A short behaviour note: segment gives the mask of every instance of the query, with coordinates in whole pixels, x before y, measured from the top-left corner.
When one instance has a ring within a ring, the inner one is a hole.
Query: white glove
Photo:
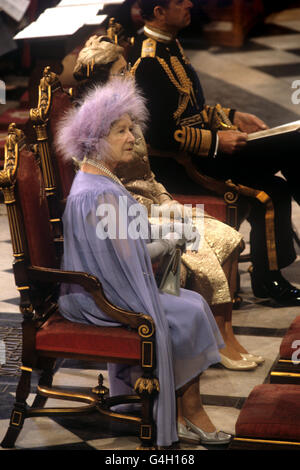
[[[174,233],[170,233],[170,238],[159,239],[151,242],[146,245],[149,254],[151,259],[151,261],[155,261],[167,253],[171,254],[178,245],[182,246],[185,242],[183,239],[179,240],[173,237]]]

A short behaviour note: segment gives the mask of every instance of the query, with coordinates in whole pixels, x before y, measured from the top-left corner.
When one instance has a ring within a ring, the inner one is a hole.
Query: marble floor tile
[[[238,398],[247,398],[253,387],[262,383],[262,375],[257,373],[257,369],[249,371],[233,371],[221,368],[211,368],[206,370],[201,377],[200,388],[201,395],[212,395],[221,397],[224,396],[228,396]]]
[[[98,378],[100,371],[104,378],[104,385],[108,387],[108,375],[106,370],[101,370],[78,369],[66,368],[62,367],[58,369],[54,376],[53,386],[61,387],[62,386],[87,387],[95,387],[98,383]]]
[[[134,437],[119,437],[117,438],[109,438],[105,439],[93,440],[88,441],[89,445],[95,449],[104,451],[105,450],[136,450],[139,445],[139,439]],[[196,451],[204,450],[208,449],[200,445],[193,445],[183,442],[179,444],[181,450],[198,450]]]
[[[6,273],[2,271],[1,273],[0,271],[0,281],[1,285],[5,285],[5,289],[0,290],[0,301],[4,301],[8,299],[17,298],[18,300],[19,296],[19,293],[15,285],[13,275]]]
[[[4,204],[0,204],[0,227],[1,225],[1,217],[2,215],[6,215],[7,214],[7,210],[5,205]]]
[[[0,301],[0,311],[6,313],[14,313],[19,314],[20,312],[19,306],[15,304],[10,303],[2,301]]]
[[[207,413],[217,429],[221,430],[232,435],[236,434],[235,433],[235,424],[240,412],[241,411],[233,407],[217,406],[210,406],[206,405],[204,407]]]
[[[252,328],[260,328],[281,329],[286,329],[295,318],[300,314],[300,310],[298,307],[288,308],[289,307],[281,308],[271,308],[267,306],[262,306],[259,304],[249,304],[236,311],[234,311],[232,320],[233,326],[246,326]],[[242,297],[243,293],[241,293]]]
[[[296,116],[300,116],[300,109],[291,102],[291,91],[289,86],[284,82],[275,78],[268,74],[231,60],[221,59],[217,56],[206,51],[188,50],[187,54],[200,76],[202,72],[218,79],[222,80],[223,84],[227,83],[231,86],[236,86],[252,94],[270,102],[275,103],[285,109],[292,112]],[[277,125],[285,123],[283,118],[283,121],[277,123]]]
[[[244,337],[236,335],[240,342],[251,352],[260,354],[265,357],[265,363],[258,365],[256,369],[248,371],[233,371],[219,366],[210,368],[203,373],[200,380],[200,391],[202,395],[211,395],[237,397],[247,397],[255,385],[263,383],[278,353],[281,338],[264,338],[248,336]]]
[[[288,28],[292,30],[299,31],[300,33],[300,23],[299,19],[294,20],[290,19],[289,20],[285,20],[281,21],[275,20],[272,22],[275,24],[279,24],[284,27]]]
[[[289,76],[293,76],[298,74],[300,70],[299,62],[297,61],[293,61],[295,62],[277,64],[278,63],[254,66],[253,66],[255,69],[278,79],[282,79],[284,77]],[[289,90],[291,91],[291,101],[294,105],[292,98],[293,94],[293,90]]]
[[[273,50],[271,54],[269,50],[262,50],[258,51],[227,53],[217,55],[219,59],[224,59],[240,63],[249,67],[272,65],[276,64],[277,65],[287,64],[300,62],[300,57],[288,52],[281,50]]]
[[[106,438],[103,439],[89,440],[89,445],[94,448],[98,450],[136,450],[139,445],[139,438],[132,436],[128,437]]]
[[[300,80],[300,70],[298,75],[298,72],[297,75],[292,75],[279,77],[280,80],[285,82],[286,83],[287,83],[291,90],[291,93],[293,93],[297,92],[292,99],[292,95],[291,97],[291,101],[295,100],[296,98],[298,101],[299,97],[299,93],[297,91],[299,88],[298,84],[297,87],[293,86],[294,82]]]
[[[272,23],[275,24],[281,24],[286,21],[300,21],[300,8],[297,7],[296,2],[292,2],[295,4],[290,8],[283,8],[270,14],[266,19],[266,24]]]
[[[32,418],[25,420],[23,428],[16,442],[15,449],[32,449],[40,447],[57,445],[62,444],[81,443],[81,439],[49,418],[43,417],[36,418]],[[0,420],[0,442],[4,436],[10,420]],[[1,446],[0,450],[3,450]]]
[[[282,340],[282,338],[280,338],[269,336],[260,336],[260,337],[252,335],[235,335],[239,341],[245,348],[248,352],[258,356],[262,356],[265,360],[265,362],[258,366],[254,371],[256,376],[261,378],[263,382],[266,376],[267,377],[269,370],[277,356],[279,351],[279,347]]]
[[[295,44],[300,44],[300,34],[298,33],[294,33],[296,34],[291,34],[274,36],[262,37],[252,38],[252,41],[262,45],[265,45],[274,49],[281,49],[281,50],[294,48]]]

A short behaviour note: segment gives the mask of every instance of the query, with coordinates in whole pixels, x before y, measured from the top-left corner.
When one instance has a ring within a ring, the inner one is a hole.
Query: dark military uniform
[[[189,151],[198,156],[208,158],[213,156],[216,146],[216,133],[219,119],[216,108],[205,106],[202,89],[197,75],[185,56],[179,42],[175,40],[170,43],[164,43],[144,36],[136,40],[131,52],[130,60],[133,65],[132,71],[135,75],[136,81],[143,91],[148,100],[148,107],[150,112],[151,120],[147,134],[147,141],[155,148],[163,150]],[[184,183],[182,179],[182,167],[173,160],[172,162],[159,159],[150,162],[159,169],[160,178],[168,176],[168,187],[172,190],[182,189]],[[170,178],[169,170],[175,167],[181,177]],[[230,118],[234,112],[228,109],[222,111]],[[186,188],[190,188],[191,182],[188,178]],[[195,187],[197,193],[200,189]]]
[[[234,183],[253,188],[251,199],[251,211],[248,219],[251,225],[250,243],[253,266],[260,272],[265,272],[279,270],[291,264],[296,258],[293,242],[291,219],[291,192],[285,180],[273,175],[281,168],[277,160],[273,159],[273,169],[264,164],[260,156],[256,156],[260,166],[256,166],[252,155],[222,155],[217,150],[217,131],[231,128],[235,110],[225,109],[218,105],[214,107],[206,105],[201,85],[196,72],[187,59],[178,40],[168,38],[159,32],[146,27],[144,34],[137,38],[131,52],[130,60],[137,84],[143,91],[147,99],[150,116],[150,122],[146,136],[148,144],[155,149],[174,151],[174,158],[151,157],[151,167],[159,180],[172,192],[195,194],[199,193],[199,185],[190,178],[176,158],[179,152],[188,153],[195,168],[208,175],[223,180],[231,179]]]

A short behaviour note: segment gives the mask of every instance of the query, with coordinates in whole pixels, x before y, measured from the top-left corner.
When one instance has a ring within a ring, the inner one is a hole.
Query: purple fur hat
[[[56,136],[56,146],[58,150],[62,152],[66,159],[76,158],[78,160],[83,160],[84,156],[92,155],[100,159],[104,159],[109,158],[109,148],[106,139],[114,122],[118,121],[126,112],[130,116],[134,123],[139,124],[143,130],[147,119],[147,112],[144,99],[135,86],[134,81],[130,78],[126,79],[122,78],[116,78],[103,85],[97,86],[89,92],[81,103],[79,107],[72,109],[62,118],[58,124]]]

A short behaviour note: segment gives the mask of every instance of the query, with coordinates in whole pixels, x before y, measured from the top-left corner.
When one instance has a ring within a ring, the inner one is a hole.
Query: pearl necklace
[[[115,175],[106,167],[98,161],[90,159],[86,157],[84,157],[83,163],[87,163],[95,167],[107,175],[107,176],[120,185],[123,186],[123,185],[118,177]]]

